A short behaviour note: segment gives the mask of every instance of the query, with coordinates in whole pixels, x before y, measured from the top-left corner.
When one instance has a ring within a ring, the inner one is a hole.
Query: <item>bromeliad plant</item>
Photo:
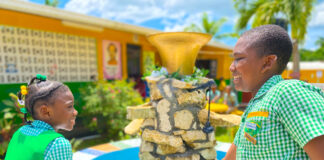
[[[143,76],[142,79],[144,79],[148,76],[155,77],[163,76],[167,78],[174,78],[183,81],[193,84],[194,84],[198,83],[200,78],[205,77],[209,72],[209,71],[205,69],[201,69],[194,67],[194,73],[190,75],[186,75],[184,76],[179,74],[179,71],[169,74],[166,68],[163,67],[151,66],[146,72]]]
[[[103,81],[96,82],[93,86],[88,86],[88,88],[81,92],[82,97],[85,102],[82,113],[86,120],[87,125],[89,128],[94,129],[103,135],[103,136],[112,140],[117,140],[121,139],[125,137],[123,129],[129,122],[125,119],[126,115],[126,107],[129,106],[138,105],[143,103],[142,97],[140,95],[134,88],[135,83],[122,80],[116,80],[111,82]]]

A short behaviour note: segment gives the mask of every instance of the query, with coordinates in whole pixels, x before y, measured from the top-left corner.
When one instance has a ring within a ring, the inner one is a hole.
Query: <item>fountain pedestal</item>
[[[208,133],[203,132],[203,128],[207,119],[207,110],[205,108],[207,102],[206,97],[206,92],[207,88],[205,84],[215,83],[213,79],[201,78],[197,79],[197,83],[184,82],[173,78],[162,77],[145,77],[150,89],[150,103],[127,108],[127,118],[133,120],[124,130],[128,134],[141,133],[141,137],[142,141],[139,155],[141,160],[211,160],[216,158],[216,152],[214,148],[216,144],[214,132]],[[163,66],[166,67],[169,73],[178,72],[183,75],[188,75],[192,74],[198,51],[204,44],[208,42],[211,37],[209,35],[196,33],[165,33],[149,36],[149,41],[159,49]],[[212,112],[210,121],[212,126],[223,126],[238,125],[240,121],[239,116],[220,116]]]

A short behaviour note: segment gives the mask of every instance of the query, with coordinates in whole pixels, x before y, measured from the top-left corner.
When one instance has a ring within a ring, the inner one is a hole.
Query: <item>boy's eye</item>
[[[241,57],[239,58],[235,58],[235,61],[238,61],[244,58]]]

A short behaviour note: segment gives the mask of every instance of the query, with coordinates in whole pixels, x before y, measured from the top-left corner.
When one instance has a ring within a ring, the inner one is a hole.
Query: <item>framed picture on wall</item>
[[[120,42],[115,41],[103,40],[103,66],[104,78],[107,79],[121,79],[122,77],[122,68],[121,51],[121,47]]]

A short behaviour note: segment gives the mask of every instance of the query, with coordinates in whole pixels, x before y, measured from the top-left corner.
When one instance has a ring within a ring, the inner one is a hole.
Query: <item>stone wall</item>
[[[152,77],[146,79],[150,88],[151,96],[151,103],[133,107],[128,107],[128,113],[127,118],[133,120],[125,129],[125,132],[129,134],[134,134],[140,131],[142,142],[140,148],[140,160],[211,160],[216,158],[216,152],[214,148],[216,144],[215,136],[213,132],[207,134],[203,132],[203,128],[207,119],[207,110],[204,109],[206,105],[206,93],[207,87],[199,88],[202,84],[205,84],[210,81],[214,82],[215,81],[205,78],[200,79],[198,85],[192,85],[188,83],[174,79],[161,77],[157,78],[150,78]],[[212,122],[220,125],[225,124],[232,125],[226,118],[213,115],[210,116],[214,118]],[[239,119],[231,117],[231,120],[236,119],[236,124]]]

